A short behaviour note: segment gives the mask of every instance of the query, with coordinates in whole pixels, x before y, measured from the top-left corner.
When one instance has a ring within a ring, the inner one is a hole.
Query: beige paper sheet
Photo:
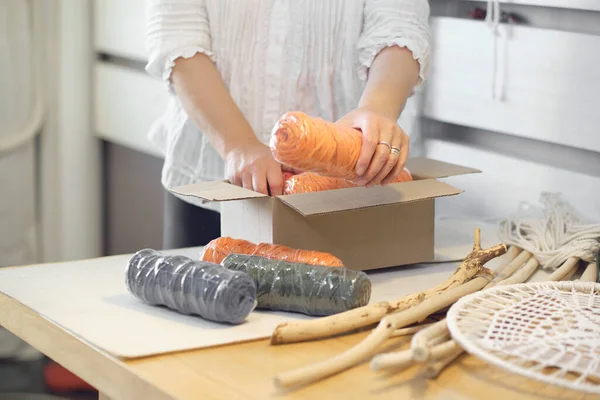
[[[299,314],[264,311],[254,311],[246,323],[235,326],[223,325],[203,320],[199,317],[185,316],[164,308],[147,306],[128,293],[125,285],[124,271],[130,255],[123,255],[82,261],[0,269],[0,291],[12,297],[93,345],[119,358],[134,358],[176,351],[187,350],[259,339],[269,337],[275,326],[286,320],[311,318]],[[455,269],[456,263],[433,263],[369,272],[373,285],[371,302],[391,299],[430,287],[444,280]],[[186,249],[170,252],[198,258],[199,249]],[[470,240],[462,248],[470,249],[472,245],[471,233],[462,233]]]

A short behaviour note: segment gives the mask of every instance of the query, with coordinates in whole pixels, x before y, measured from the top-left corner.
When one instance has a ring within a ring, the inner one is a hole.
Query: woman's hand
[[[362,186],[371,187],[376,185],[393,183],[401,173],[408,157],[409,149],[409,137],[398,125],[395,121],[375,111],[364,108],[358,108],[340,119],[335,123],[357,129],[362,132],[363,140],[360,154],[356,169],[358,176],[354,183]]]
[[[283,191],[283,182],[282,165],[276,162],[267,146],[257,141],[254,143],[240,147],[226,153],[224,158],[226,179],[231,183],[264,194],[274,196],[281,195]]]
[[[259,141],[248,122],[231,97],[214,64],[206,55],[199,53],[190,58],[178,58],[173,70],[172,81],[176,92],[186,112],[198,126],[203,126],[207,123],[212,128],[203,131],[212,145],[225,162],[226,178],[232,183],[268,195],[282,195],[282,166],[273,159],[268,147]]]

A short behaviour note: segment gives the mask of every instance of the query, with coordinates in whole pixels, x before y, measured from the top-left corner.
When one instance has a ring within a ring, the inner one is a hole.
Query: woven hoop
[[[454,340],[469,353],[507,371],[550,384],[589,393],[600,394],[600,284],[591,282],[575,282],[565,281],[528,283],[495,287],[465,296],[455,303],[447,313],[448,328]]]

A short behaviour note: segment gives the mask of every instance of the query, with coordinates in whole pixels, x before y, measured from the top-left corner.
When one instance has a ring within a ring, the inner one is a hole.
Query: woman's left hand
[[[356,169],[358,178],[353,182],[361,186],[371,187],[376,185],[393,183],[401,173],[407,160],[409,151],[409,136],[399,127],[395,121],[375,111],[364,108],[358,108],[338,120],[336,124],[347,126],[361,131],[363,137],[361,150]]]

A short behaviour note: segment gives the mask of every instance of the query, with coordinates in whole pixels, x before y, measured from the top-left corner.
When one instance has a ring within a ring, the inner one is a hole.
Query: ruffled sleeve
[[[378,53],[385,47],[390,47],[395,45],[408,48],[412,53],[415,60],[418,60],[420,66],[419,83],[423,81],[427,74],[429,65],[431,34],[428,22],[430,10],[428,0],[367,0],[364,9],[364,23],[363,30],[357,46],[359,57],[359,77],[365,81],[369,69]]]
[[[145,69],[149,75],[161,79],[170,87],[170,77],[175,60],[180,57],[189,58],[198,53],[205,54],[215,61],[214,55],[211,49],[211,41],[208,17],[206,10],[205,0],[149,0],[147,9],[146,46],[148,53],[148,62]]]

